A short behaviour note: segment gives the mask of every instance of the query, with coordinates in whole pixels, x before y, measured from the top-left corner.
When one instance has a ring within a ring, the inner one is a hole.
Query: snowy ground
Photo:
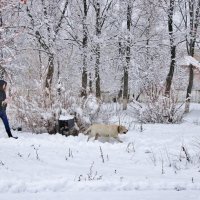
[[[82,199],[95,199],[97,200],[110,198],[116,200],[121,199],[154,200],[158,199],[193,200],[200,200],[200,127],[198,111],[192,111],[192,114],[186,117],[184,123],[173,125],[163,125],[159,124],[151,125],[144,125],[141,132],[141,127],[137,124],[132,124],[132,129],[127,134],[119,137],[124,141],[122,144],[117,142],[112,138],[109,142],[104,139],[87,142],[87,136],[81,134],[77,137],[66,137],[59,135],[50,135],[46,134],[38,135],[21,132],[13,132],[14,135],[18,135],[20,139],[16,140],[7,138],[6,134],[2,126],[1,128],[0,141],[0,200],[48,199],[67,199],[71,200]]]

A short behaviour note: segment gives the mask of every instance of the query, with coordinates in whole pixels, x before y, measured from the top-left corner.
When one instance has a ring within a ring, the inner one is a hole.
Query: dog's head
[[[125,126],[120,126],[122,125],[118,126],[118,133],[121,134],[126,134],[128,132],[128,128],[127,130]]]

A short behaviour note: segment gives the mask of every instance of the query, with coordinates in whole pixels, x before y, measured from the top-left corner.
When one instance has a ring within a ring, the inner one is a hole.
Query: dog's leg
[[[89,134],[87,141],[87,143],[90,139],[91,138],[93,137],[90,135]]]
[[[85,135],[87,135],[88,132],[91,131],[91,127],[90,127],[85,131],[82,133]]]
[[[97,134],[96,132],[95,139],[96,140],[97,140],[99,136],[98,132]]]
[[[118,141],[118,142],[122,143],[124,142],[120,140],[119,137],[115,136],[117,137],[112,137]]]

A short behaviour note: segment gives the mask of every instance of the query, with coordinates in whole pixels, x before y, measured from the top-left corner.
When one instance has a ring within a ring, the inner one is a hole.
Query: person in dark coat
[[[3,80],[0,80],[0,117],[2,120],[4,124],[6,131],[8,135],[8,137],[10,137],[16,139],[19,137],[14,137],[11,132],[11,131],[8,120],[6,112],[7,103],[6,98],[6,90],[7,82]]]

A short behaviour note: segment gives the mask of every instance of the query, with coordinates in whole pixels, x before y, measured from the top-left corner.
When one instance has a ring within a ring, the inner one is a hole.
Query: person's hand
[[[5,100],[3,101],[2,102],[2,106],[6,106],[7,105],[7,101]]]
[[[11,97],[7,97],[2,103],[2,106],[4,104],[5,105],[11,102]]]

